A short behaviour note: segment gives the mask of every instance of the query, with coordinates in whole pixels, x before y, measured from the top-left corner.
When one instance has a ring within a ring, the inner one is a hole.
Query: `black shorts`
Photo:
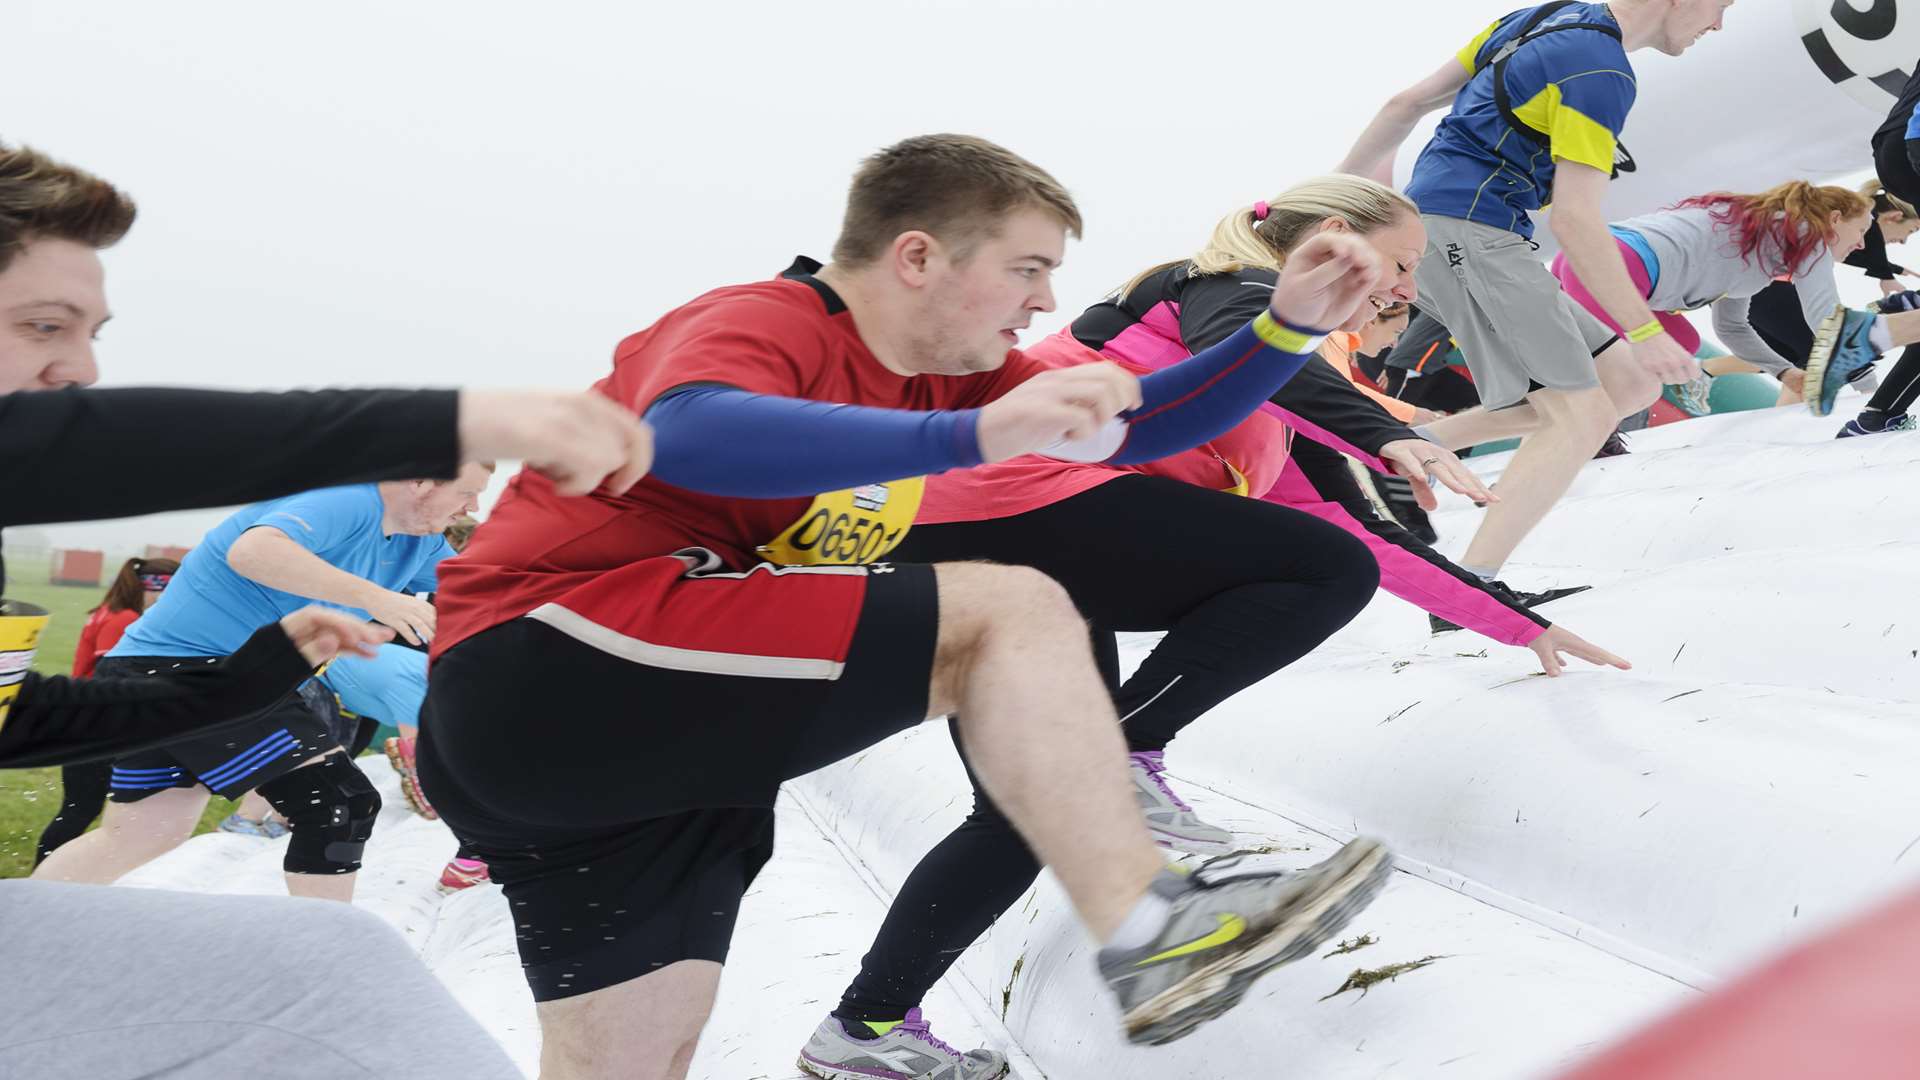
[[[431,668],[417,751],[421,786],[465,848],[487,863],[511,905],[524,972],[537,1001],[601,990],[688,958],[724,962],[740,900],[773,849],[773,805],[780,784],[863,749],[925,719],[938,627],[937,591],[931,566],[893,564],[863,575],[846,571],[743,574],[689,581],[705,617],[752,628],[760,641],[809,633],[805,614],[780,598],[857,588],[858,615],[835,669],[742,674],[756,657],[660,648],[646,623],[671,605],[645,605],[627,626],[590,621],[569,610],[563,620],[522,617],[472,636],[441,655]]]
[[[1806,367],[1814,341],[1815,328],[1808,327],[1795,284],[1775,281],[1750,298],[1748,322],[1766,345],[1782,358],[1801,370]]]
[[[203,785],[222,798],[234,799],[293,770],[312,757],[340,748],[329,723],[334,710],[333,696],[315,680],[310,680],[250,720],[222,727],[217,733],[189,738],[115,760],[108,798],[117,803],[133,803],[165,790]],[[95,676],[129,678],[157,674],[180,666],[217,662],[218,658],[108,656],[98,661]]]

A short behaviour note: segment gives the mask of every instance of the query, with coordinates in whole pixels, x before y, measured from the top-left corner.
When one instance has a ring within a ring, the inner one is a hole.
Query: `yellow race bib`
[[[924,477],[915,477],[818,495],[803,515],[774,539],[758,547],[758,553],[772,563],[786,565],[854,565],[875,562],[897,547],[910,529],[924,494]]]
[[[17,601],[0,600],[0,725],[4,725],[9,710],[21,684],[30,669],[38,642],[49,620],[48,614],[43,608]]]

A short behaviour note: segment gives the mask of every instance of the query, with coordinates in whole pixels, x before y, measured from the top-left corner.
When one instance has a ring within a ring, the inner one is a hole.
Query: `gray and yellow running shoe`
[[[1153,837],[1161,846],[1188,853],[1207,855],[1224,855],[1234,851],[1233,835],[1230,831],[1202,820],[1187,803],[1174,792],[1164,777],[1163,751],[1131,752],[1129,763],[1136,799]]]
[[[796,1063],[805,1074],[827,1080],[998,1080],[1009,1075],[1006,1057],[994,1051],[978,1049],[962,1053],[933,1035],[919,1008],[908,1011],[906,1019],[867,1038],[850,1036],[840,1018],[830,1015],[820,1023]]]
[[[1171,913],[1153,942],[1138,948],[1103,948],[1097,956],[1100,972],[1118,998],[1128,1039],[1136,1043],[1163,1044],[1183,1037],[1203,1023],[1233,1008],[1257,979],[1274,968],[1308,955],[1338,934],[1379,893],[1391,871],[1391,853],[1378,841],[1360,837],[1323,862],[1297,872],[1257,871],[1245,866],[1241,855],[1210,860],[1186,876],[1169,869],[1155,878],[1150,889],[1173,904]]]

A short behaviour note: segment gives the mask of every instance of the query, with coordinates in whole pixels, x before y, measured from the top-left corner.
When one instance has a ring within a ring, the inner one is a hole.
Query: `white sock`
[[[1499,567],[1489,568],[1477,567],[1462,564],[1462,568],[1484,581],[1491,581],[1495,579],[1499,571]]]
[[[1172,909],[1172,902],[1150,887],[1133,907],[1120,925],[1102,946],[1108,948],[1139,948],[1151,943],[1164,927]]]
[[[1883,353],[1892,350],[1891,334],[1885,316],[1876,316],[1869,334],[1869,340],[1875,349]]]

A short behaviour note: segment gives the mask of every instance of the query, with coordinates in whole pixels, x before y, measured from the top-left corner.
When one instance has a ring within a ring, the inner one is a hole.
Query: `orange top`
[[[1387,395],[1355,369],[1352,358],[1362,338],[1356,334],[1336,331],[1326,337],[1318,353],[1363,393],[1370,397],[1402,423],[1412,424],[1417,407]]]

